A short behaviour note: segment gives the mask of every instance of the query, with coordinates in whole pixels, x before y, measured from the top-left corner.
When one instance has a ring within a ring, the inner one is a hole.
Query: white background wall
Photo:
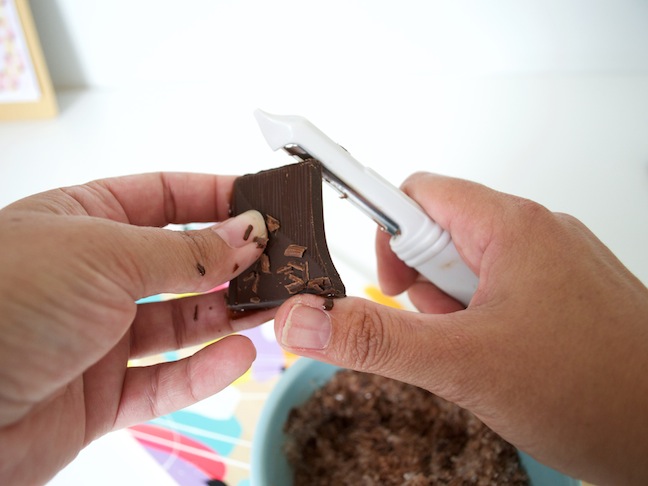
[[[258,87],[274,82],[307,81],[320,85],[322,76],[326,81],[355,76],[388,76],[417,73],[448,75],[465,74],[572,74],[648,72],[648,2],[641,0],[462,0],[458,1],[424,0],[333,0],[322,2],[291,0],[266,1],[262,0],[30,0],[56,86],[118,87],[178,82],[210,82],[216,85]]]
[[[553,210],[571,213],[585,222],[635,272],[648,283],[648,209],[648,1],[644,0],[400,0],[331,0],[324,2],[288,0],[30,0],[62,112],[55,120],[0,125],[0,205],[44,189],[133,172],[179,170],[237,174],[256,171],[290,162],[284,155],[269,152],[250,113],[258,107],[277,113],[302,114],[396,185],[415,170],[427,170],[466,178],[541,202]],[[359,247],[349,259],[372,265],[373,224],[343,204],[328,206],[326,214],[345,216],[326,227],[330,243],[344,249],[351,234]]]

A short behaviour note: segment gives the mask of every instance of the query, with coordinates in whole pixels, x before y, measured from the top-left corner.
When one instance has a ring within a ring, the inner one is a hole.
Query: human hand
[[[203,343],[270,319],[275,311],[266,311],[230,321],[222,291],[188,298],[136,306],[135,300],[162,292],[181,293],[207,291],[227,281],[256,261],[263,249],[253,239],[267,236],[263,216],[253,211],[228,220],[228,208],[234,177],[181,174],[149,174],[104,180],[29,197],[0,210],[0,484],[32,484],[44,482],[71,460],[82,447],[106,432],[174,411],[216,393],[246,371],[256,356],[252,343],[243,336],[230,336],[208,346],[184,360],[147,367],[126,367],[130,359]],[[218,225],[198,231],[179,232],[162,229],[167,223],[224,221]],[[248,226],[252,232],[244,239]]]
[[[648,291],[589,230],[571,216],[552,213],[538,204],[497,192],[470,182],[421,173],[409,178],[402,188],[443,227],[449,230],[463,259],[481,280],[467,310],[398,260],[388,246],[388,235],[378,233],[377,248],[379,278],[384,293],[397,294],[406,290],[420,313],[392,309],[358,298],[337,299],[332,310],[324,311],[321,298],[305,295],[295,297],[281,306],[274,320],[278,340],[289,351],[353,369],[380,374],[417,385],[472,411],[501,436],[547,465],[598,484],[645,484],[648,479],[648,465],[644,457],[648,444],[648,319]]]

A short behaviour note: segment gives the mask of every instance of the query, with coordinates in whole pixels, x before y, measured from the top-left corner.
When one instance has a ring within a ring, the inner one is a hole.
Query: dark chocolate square
[[[322,198],[322,165],[314,159],[302,162],[239,177],[234,184],[231,208],[233,217],[252,208],[264,214],[268,231],[268,240],[263,254],[259,260],[230,282],[228,293],[228,305],[230,309],[237,311],[276,307],[293,295],[300,293],[308,293],[330,297],[344,297],[345,287],[331,259],[325,237]]]

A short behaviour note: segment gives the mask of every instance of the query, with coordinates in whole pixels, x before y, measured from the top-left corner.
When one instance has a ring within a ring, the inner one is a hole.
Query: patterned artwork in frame
[[[57,115],[57,107],[54,93],[27,0],[0,0],[0,120],[8,120],[51,117]]]

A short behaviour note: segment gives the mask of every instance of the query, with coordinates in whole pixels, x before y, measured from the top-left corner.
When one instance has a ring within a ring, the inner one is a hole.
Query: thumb
[[[117,241],[109,241],[108,245],[118,245],[121,264],[105,270],[108,274],[118,272],[116,279],[135,299],[163,292],[180,293],[207,291],[229,280],[247,268],[259,258],[267,242],[267,232],[263,216],[259,212],[251,210],[206,229],[194,231],[172,231],[163,229],[121,225],[122,230],[117,232]]]
[[[432,315],[394,309],[364,299],[351,297],[335,300],[332,309],[322,297],[304,294],[295,297],[283,304],[275,316],[275,331],[279,342],[287,351],[355,370],[378,374],[416,385],[450,399],[460,400],[464,390],[469,390],[470,371],[475,368],[471,365],[476,358],[476,341],[471,333],[471,326],[464,325],[461,311],[450,314]]]

